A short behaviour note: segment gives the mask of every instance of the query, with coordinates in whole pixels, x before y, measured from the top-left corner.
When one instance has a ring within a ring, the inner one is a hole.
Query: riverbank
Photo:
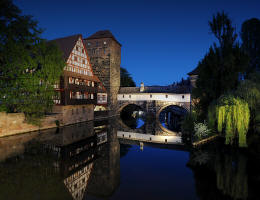
[[[49,115],[46,115],[41,121],[40,126],[35,125],[27,123],[25,117],[24,113],[10,113],[0,112],[0,138],[15,135],[22,134],[30,132],[38,131],[61,127],[74,124],[91,121],[98,120],[102,120],[117,116],[118,115],[108,112],[104,113],[96,114],[90,105],[86,105],[84,106],[76,106],[58,107],[54,108],[54,112]]]

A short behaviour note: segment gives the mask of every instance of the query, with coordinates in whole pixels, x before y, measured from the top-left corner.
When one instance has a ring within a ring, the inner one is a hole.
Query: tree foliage
[[[236,95],[242,99],[247,102],[250,109],[250,127],[253,132],[260,128],[260,119],[259,121],[260,113],[260,84],[258,84],[255,82],[249,79],[242,82],[241,82],[236,91]]]
[[[246,52],[250,59],[249,65],[247,69],[247,75],[252,72],[256,71],[257,69],[259,72],[260,68],[260,20],[255,18],[251,18],[253,19],[246,20],[242,25],[241,31],[242,47],[245,52]]]
[[[224,95],[219,98],[217,104],[213,105],[211,105],[208,114],[209,121],[210,127],[214,127],[216,124],[218,132],[220,133],[225,132],[226,144],[233,144],[235,138],[238,136],[239,146],[241,147],[245,147],[247,146],[246,141],[246,135],[248,131],[250,118],[250,112],[248,104],[245,101],[230,95]]]
[[[120,86],[123,87],[135,87],[136,85],[132,78],[130,74],[125,68],[121,67],[120,70],[120,75],[121,77],[120,82]]]
[[[29,16],[24,16],[20,14],[20,10],[8,0],[2,0],[0,8],[0,91],[0,110],[8,112],[22,112],[26,114],[27,119],[38,119],[46,112],[50,111],[53,104],[53,96],[55,95],[53,86],[59,79],[63,70],[65,63],[62,58],[62,54],[54,44],[48,43],[44,40],[40,38],[41,31],[38,27],[36,22]]]
[[[196,87],[193,91],[193,97],[199,99],[197,107],[203,111],[204,117],[206,117],[207,109],[211,102],[219,98],[223,94],[236,88],[239,82],[238,78],[240,73],[244,71],[248,63],[248,59],[241,49],[239,45],[236,41],[237,36],[234,28],[231,21],[225,13],[217,13],[209,24],[212,32],[218,40],[218,44],[214,43],[210,48],[209,51],[198,65],[198,79],[196,83]]]

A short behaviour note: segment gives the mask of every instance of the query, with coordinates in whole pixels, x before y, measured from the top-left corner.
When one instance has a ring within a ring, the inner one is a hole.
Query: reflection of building
[[[119,184],[119,145],[116,136],[116,127],[109,125],[112,122],[96,122],[92,122],[82,123],[70,126],[61,127],[58,132],[54,129],[45,130],[40,133],[30,133],[22,135],[13,136],[10,142],[4,141],[8,139],[2,138],[0,142],[3,148],[2,152],[8,152],[3,155],[2,159],[9,159],[9,161],[0,163],[1,173],[0,189],[1,199],[71,199],[71,198],[79,200],[86,199],[87,190],[92,194],[110,194],[116,189]],[[12,141],[15,142],[12,147]],[[11,156],[17,156],[12,159]],[[100,188],[95,191],[94,188]],[[17,148],[16,150],[11,150]]]
[[[118,187],[120,183],[120,146],[117,137],[117,127],[113,120],[107,122],[108,126],[107,131],[107,138],[108,142],[106,145],[102,145],[99,149],[99,154],[100,158],[95,161],[93,167],[92,173],[91,173],[88,185],[87,194],[100,197],[108,197],[112,196],[115,191]]]
[[[44,147],[45,151],[50,152],[54,156],[54,160],[55,171],[60,173],[64,179],[64,183],[66,187],[72,196],[74,200],[79,200],[83,199],[86,189],[88,185],[90,175],[93,169],[93,162],[97,159],[97,155],[101,144],[107,143],[107,134],[106,130],[102,130],[96,131],[92,124],[92,129],[91,127],[91,123],[87,123],[88,125],[87,127],[85,123],[80,126],[71,126],[68,130],[68,127],[63,127],[60,134],[56,135],[49,141],[45,142]]]

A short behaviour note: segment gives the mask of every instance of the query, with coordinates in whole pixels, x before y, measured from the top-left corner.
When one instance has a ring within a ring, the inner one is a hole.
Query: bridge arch
[[[133,102],[131,101],[127,101],[129,102],[122,103],[118,105],[118,109],[117,110],[120,115],[121,111],[129,105],[134,105],[141,108],[143,111],[146,111],[146,106],[145,108],[144,102],[133,101]]]
[[[172,102],[170,103],[164,104],[160,106],[159,107],[156,113],[156,119],[159,119],[159,116],[162,111],[166,108],[171,106],[175,106],[180,108],[184,110],[185,110],[186,114],[187,113],[189,112],[189,108],[186,107],[188,106],[186,106],[182,103]]]

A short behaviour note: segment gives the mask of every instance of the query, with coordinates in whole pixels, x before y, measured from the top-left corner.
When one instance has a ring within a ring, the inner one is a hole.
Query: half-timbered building
[[[106,91],[99,79],[93,72],[87,52],[81,34],[60,38],[51,41],[57,44],[57,45],[63,53],[63,55],[66,65],[63,72],[63,76],[60,78],[60,82],[55,85],[54,87],[57,92],[54,101],[56,105],[54,110],[71,115],[75,114],[79,117],[86,115],[87,112],[93,112],[94,108],[93,106],[99,104],[106,105],[107,102]],[[88,120],[83,118],[82,120],[78,119],[74,120],[76,122]],[[92,104],[92,107],[87,106]]]

